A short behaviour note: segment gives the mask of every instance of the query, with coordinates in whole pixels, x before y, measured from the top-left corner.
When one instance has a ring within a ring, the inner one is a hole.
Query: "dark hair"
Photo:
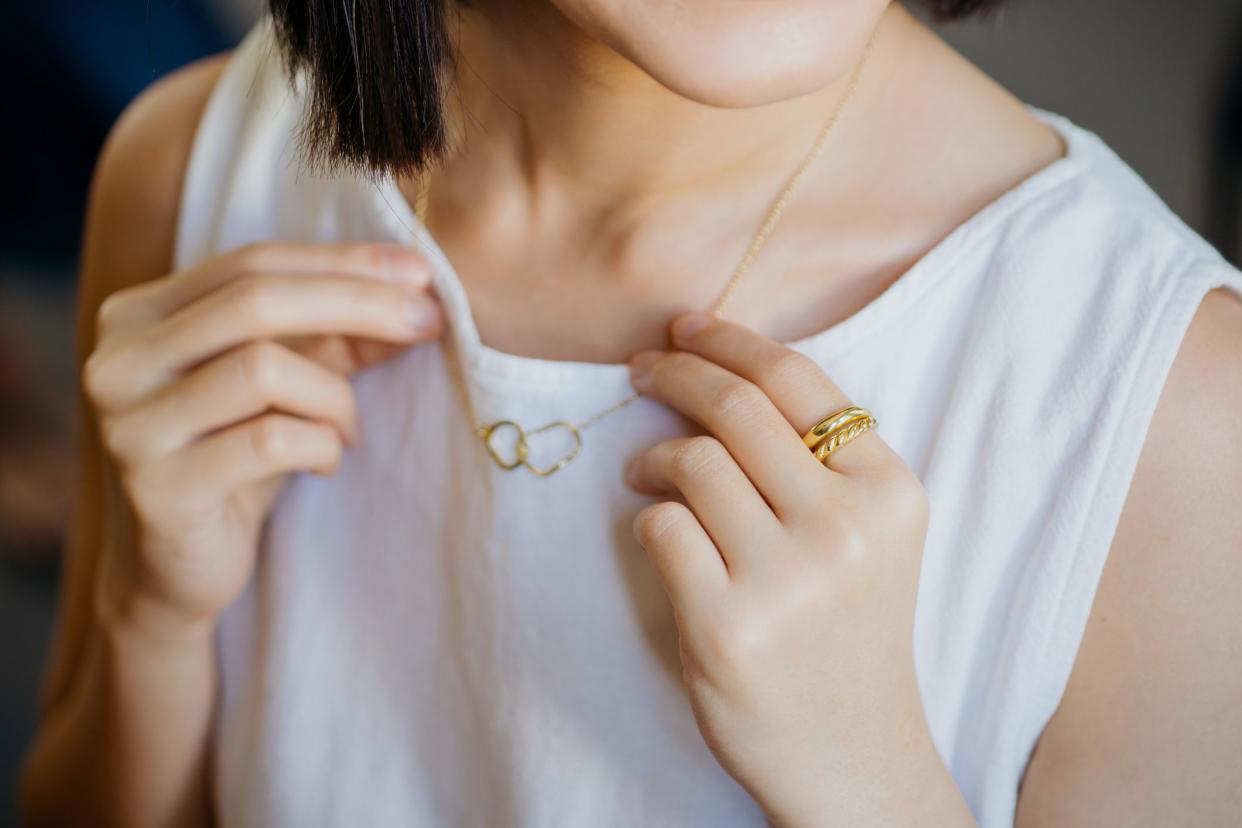
[[[317,170],[349,169],[367,174],[419,172],[437,160],[448,147],[443,104],[453,57],[447,26],[448,6],[464,0],[269,0],[274,27],[284,64],[291,78],[304,69],[307,77],[307,106],[299,138],[306,162]],[[1005,0],[917,0],[935,20],[948,21],[992,10]]]

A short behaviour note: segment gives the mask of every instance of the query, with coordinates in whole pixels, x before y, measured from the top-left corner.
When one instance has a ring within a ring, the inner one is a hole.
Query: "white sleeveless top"
[[[624,462],[643,448],[688,430],[671,410],[646,397],[612,415],[607,440],[591,439],[577,460],[548,480],[495,468],[473,433],[439,341],[415,346],[354,376],[363,436],[332,478],[295,474],[275,505],[250,587],[222,619],[214,794],[224,826],[763,826],[762,811],[704,747],[681,684],[674,621],[662,586],[630,532],[631,518],[649,500],[622,484]],[[878,416],[880,432],[925,482],[932,508],[916,611],[916,672],[935,743],[982,827],[1011,826],[1023,767],[1063,693],[1158,395],[1187,326],[1206,291],[1222,284],[1242,293],[1242,276],[1176,218],[1097,136],[1050,112],[1031,110],[1064,134],[1069,151],[961,225],[872,303],[839,324],[793,343]],[[427,253],[479,417],[536,423],[590,415],[631,393],[625,365],[545,360],[501,352],[481,343],[459,277],[390,180],[316,176],[297,166],[296,137],[305,86],[286,82],[267,19],[237,49],[205,108],[185,179],[175,256],[177,268],[253,240],[390,240],[416,243]]]

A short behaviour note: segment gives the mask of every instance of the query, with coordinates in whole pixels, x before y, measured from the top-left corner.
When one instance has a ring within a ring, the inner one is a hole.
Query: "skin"
[[[972,825],[971,816],[933,745],[916,683],[911,633],[928,509],[927,496],[916,476],[873,431],[819,462],[800,439],[825,413],[851,403],[812,360],[740,325],[687,314],[672,325],[674,351],[642,351],[630,363],[635,388],[676,408],[706,429],[706,435],[666,440],[638,457],[626,475],[631,487],[648,494],[681,496],[645,507],[634,519],[635,534],[661,575],[676,613],[685,681],[699,727],[721,764],[755,796],[776,826],[815,826],[829,813],[842,825],[925,824]]]
[[[836,105],[870,33],[877,3],[822,3],[854,14],[838,56],[817,67],[822,87],[803,95],[806,69],[786,77],[787,98],[773,97],[771,77],[762,81],[770,102],[754,106],[741,78],[732,78],[740,108],[713,107],[682,96],[582,31],[566,14],[540,3],[493,3],[461,21],[460,93],[450,97],[457,152],[423,182],[409,181],[404,189],[411,201],[420,182],[429,188],[427,223],[471,289],[472,309],[485,342],[503,351],[559,359],[622,363],[638,349],[663,346],[672,316],[712,305],[770,206]],[[732,301],[729,317],[784,342],[838,322],[880,293],[950,231],[1009,188],[1062,154],[1061,141],[1013,99],[897,6],[889,6],[855,96]],[[686,49],[685,70],[707,80],[730,69],[728,55],[706,60],[712,50],[700,35],[664,32],[662,49]],[[640,15],[595,2],[593,27],[636,44],[653,36]],[[838,44],[833,21],[819,22],[818,43]]]
[[[259,244],[227,252],[179,272],[168,273],[179,183],[192,129],[221,63],[217,58],[178,73],[147,93],[116,125],[100,160],[90,205],[78,309],[78,356],[85,401],[80,495],[71,529],[60,627],[46,686],[43,717],[22,783],[23,810],[30,825],[196,825],[209,823],[207,734],[217,684],[212,635],[218,618],[251,578],[261,524],[291,470],[332,474],[345,447],[357,440],[357,414],[348,375],[441,332],[441,310],[429,295],[427,263],[400,247],[367,243],[328,245]]]
[[[821,467],[797,441],[800,430],[843,401],[831,379],[778,344],[842,320],[879,293],[950,229],[1063,151],[1058,140],[1015,101],[900,9],[875,0],[761,4],[539,2],[481,3],[458,26],[462,71],[452,119],[461,144],[444,165],[404,189],[430,188],[428,224],[464,278],[483,340],[504,350],[545,357],[635,362],[635,386],[702,424],[703,437],[656,445],[635,460],[633,486],[661,497],[636,517],[635,531],[665,583],[679,621],[687,688],[707,744],[779,825],[810,825],[832,812],[845,824],[968,824],[971,818],[929,739],[909,656],[913,601],[927,505],[918,482],[875,433],[859,438]],[[93,186],[79,301],[78,351],[88,403],[83,412],[82,482],[70,543],[60,631],[49,673],[43,721],[26,767],[22,801],[30,824],[207,824],[208,725],[216,678],[209,644],[216,617],[249,576],[256,526],[287,468],[329,472],[353,431],[353,408],[338,378],[436,333],[435,324],[398,335],[397,293],[423,299],[419,261],[393,269],[373,248],[266,247],[168,277],[179,182],[194,125],[221,64],[216,58],[162,80],[131,107],[108,142]],[[1242,806],[1240,652],[1242,648],[1242,521],[1233,505],[1242,486],[1242,388],[1219,378],[1242,375],[1242,302],[1218,290],[1204,299],[1162,394],[1067,691],[1034,753],[1019,796],[1018,825],[1226,825]],[[713,300],[775,193],[823,122],[877,19],[881,27],[857,96],[732,304],[731,323],[714,323],[695,335],[670,334],[667,321]],[[221,436],[267,418],[276,410],[289,430],[239,465],[266,477],[222,482],[240,463]],[[215,411],[225,430],[190,437],[179,424],[200,401],[242,397],[247,405]],[[235,284],[268,284],[216,303],[254,315],[177,314],[172,296],[199,293],[186,307],[206,307]],[[235,370],[253,341],[285,346],[284,371]],[[850,520],[828,520],[798,495],[824,485],[849,506]],[[279,292],[275,271],[303,271],[320,263],[305,299]],[[193,455],[214,486],[178,486],[170,469]],[[202,358],[182,374],[153,343],[171,341]],[[718,416],[722,401],[757,427],[745,435]],[[776,686],[762,664],[800,664]],[[885,602],[850,601],[859,591],[888,593]],[[228,549],[206,557],[203,537]]]

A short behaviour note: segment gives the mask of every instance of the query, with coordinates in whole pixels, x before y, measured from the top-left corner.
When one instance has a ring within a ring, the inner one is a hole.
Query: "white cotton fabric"
[[[644,398],[609,418],[573,464],[548,480],[495,468],[473,435],[439,342],[417,346],[354,377],[364,436],[332,477],[295,474],[274,507],[252,584],[222,620],[214,798],[226,826],[763,826],[764,817],[752,798],[719,767],[696,728],[680,679],[675,626],[661,583],[631,535],[631,517],[649,501],[622,485],[623,463],[641,449],[688,429],[672,411]],[[818,361],[852,398],[877,413],[880,432],[925,482],[933,506],[915,618],[916,672],[936,745],[983,828],[1012,825],[1018,782],[1036,741],[1062,696],[1154,407],[1183,335],[1204,293],[1221,284],[1242,292],[1242,276],[1176,218],[1097,136],[1052,113],[1031,109],[1065,136],[1069,154],[1009,191],[950,234],[877,299],[841,323],[791,344]],[[304,79],[288,84],[265,19],[238,48],[206,107],[185,178],[175,256],[179,268],[253,240],[392,240],[426,250],[479,416],[535,423],[590,415],[630,392],[624,365],[530,359],[481,344],[463,287],[449,262],[390,181],[316,176],[299,166],[296,141]]]

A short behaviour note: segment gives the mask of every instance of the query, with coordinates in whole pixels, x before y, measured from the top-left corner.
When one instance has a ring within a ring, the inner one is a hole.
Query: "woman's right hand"
[[[210,626],[242,590],[252,574],[261,527],[288,473],[300,470],[329,474],[337,467],[344,447],[358,439],[357,411],[347,375],[413,343],[437,337],[443,325],[438,303],[430,291],[427,262],[415,251],[393,245],[257,243],[204,261],[194,267],[110,294],[99,307],[96,346],[83,365],[83,384],[126,507],[110,512],[130,524],[121,532],[129,541],[107,548],[96,586],[97,611],[113,623]]]

